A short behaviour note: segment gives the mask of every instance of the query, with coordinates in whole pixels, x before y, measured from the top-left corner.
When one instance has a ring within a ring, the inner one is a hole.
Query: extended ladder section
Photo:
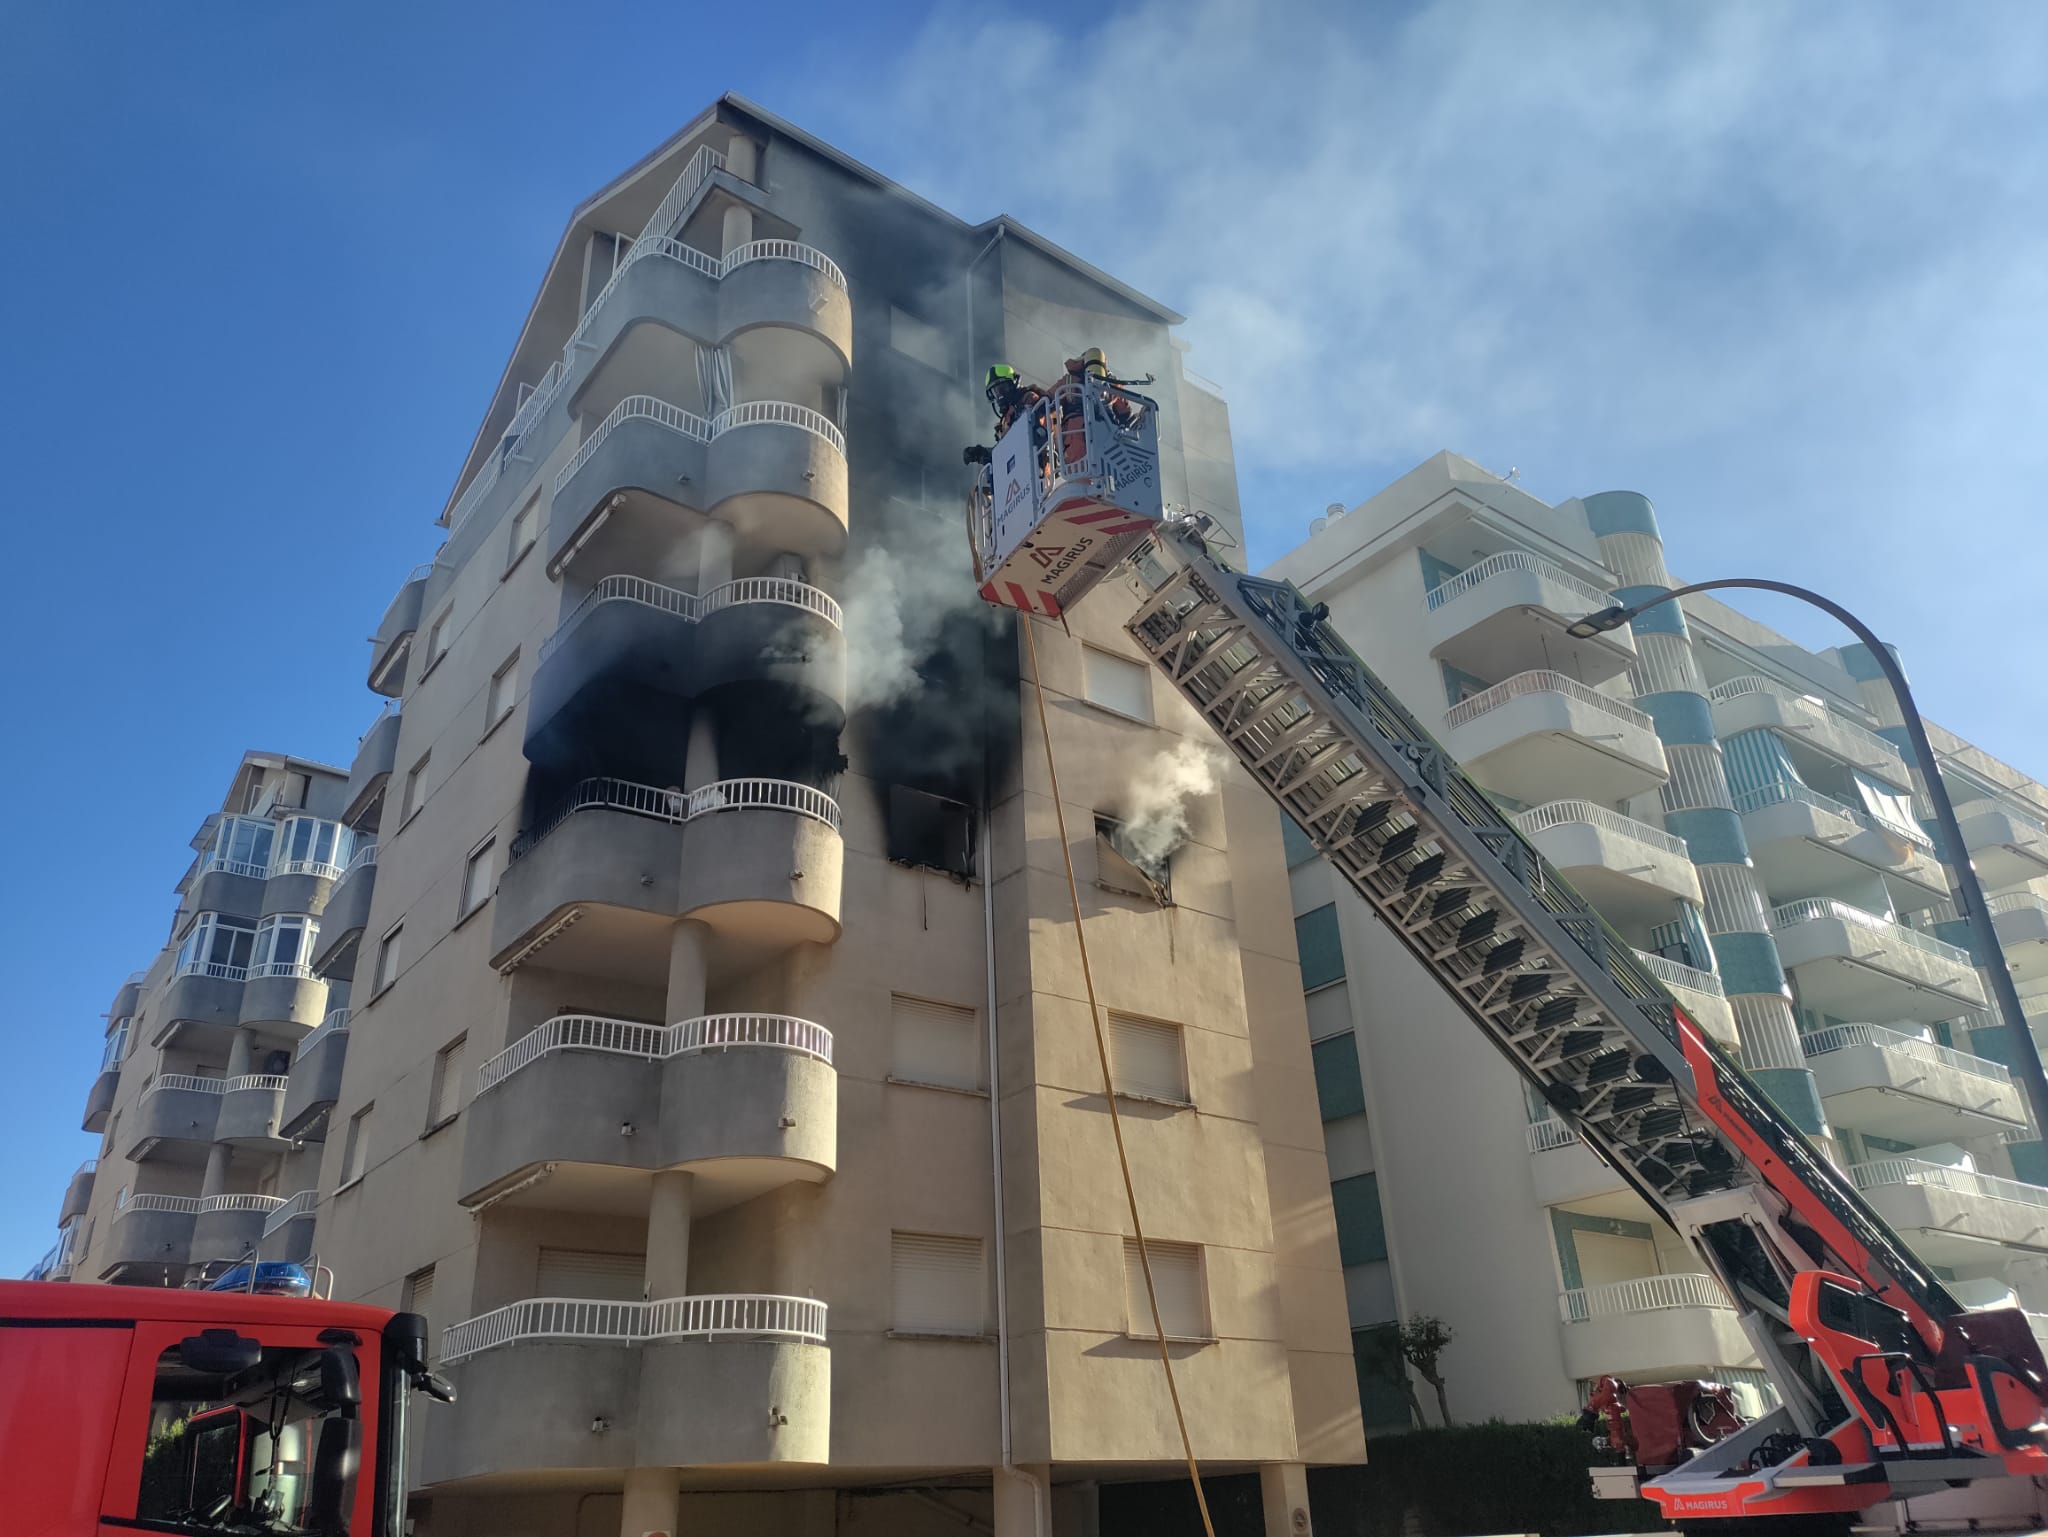
[[[1905,1321],[1935,1353],[1959,1305],[1850,1184],[1690,1018],[1592,908],[1529,843],[1291,585],[1234,572],[1216,562],[1187,526],[1166,525],[1132,565],[1144,598],[1128,632],[1333,865],[1565,1121],[1657,1212],[1688,1236],[1726,1286],[1785,1404],[1770,1423],[1809,1439],[1849,1421],[1835,1380],[1794,1322],[1793,1283],[1804,1270],[1845,1276]],[[1881,1486],[1827,1507],[1842,1510],[1883,1497]]]

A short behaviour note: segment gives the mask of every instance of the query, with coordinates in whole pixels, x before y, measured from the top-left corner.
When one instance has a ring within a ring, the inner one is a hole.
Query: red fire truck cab
[[[308,1298],[29,1282],[0,1282],[0,1477],[9,1537],[98,1537],[112,1533],[239,1534],[267,1537],[402,1537],[403,1447],[407,1399],[413,1389],[451,1396],[425,1366],[425,1322],[416,1314]]]

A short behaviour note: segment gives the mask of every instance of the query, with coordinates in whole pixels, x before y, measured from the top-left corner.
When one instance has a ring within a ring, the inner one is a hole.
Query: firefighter
[[[990,366],[985,377],[985,393],[997,420],[996,437],[998,441],[1010,430],[1018,416],[1044,398],[1044,391],[1023,383],[1014,369],[1005,363]]]

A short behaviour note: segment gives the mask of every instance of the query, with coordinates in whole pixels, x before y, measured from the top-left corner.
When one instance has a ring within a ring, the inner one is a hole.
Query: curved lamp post
[[[1956,815],[1907,681],[1888,649],[1862,621],[1838,604],[1804,587],[1767,579],[1730,578],[1697,583],[1666,591],[1645,602],[1606,608],[1568,625],[1567,633],[1581,639],[1620,628],[1645,611],[1685,595],[1717,589],[1740,588],[1770,591],[1797,598],[1824,610],[1852,631],[1867,649],[1896,696],[1926,793],[1942,833],[1942,854],[1958,914],[1967,924],[1980,969],[2013,1041],[2021,1083],[2031,1111],[2037,1136],[2048,1138],[2048,1080],[1980,886],[1965,849]]]

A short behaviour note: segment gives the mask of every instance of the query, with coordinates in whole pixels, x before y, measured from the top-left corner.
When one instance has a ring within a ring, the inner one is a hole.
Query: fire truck
[[[81,1537],[115,1531],[279,1537],[403,1537],[404,1463],[408,1401],[416,1390],[449,1402],[453,1391],[427,1368],[427,1327],[421,1315],[320,1299],[231,1292],[0,1281],[0,1444],[9,1537]]]
[[[967,509],[982,597],[1033,616],[1058,617],[1115,573],[1137,592],[1127,633],[1471,1021],[1620,1178],[1687,1240],[1728,1293],[1779,1402],[1746,1423],[1706,1384],[1606,1389],[1591,1411],[1639,1461],[1625,1479],[1683,1527],[1715,1531],[1874,1528],[2033,1530],[2048,1524],[2048,1366],[2023,1314],[2013,1307],[1967,1310],[1571,887],[1292,585],[1233,570],[1211,546],[1208,519],[1166,512],[1159,498],[1155,405],[1100,379],[1065,383],[1005,437]]]

